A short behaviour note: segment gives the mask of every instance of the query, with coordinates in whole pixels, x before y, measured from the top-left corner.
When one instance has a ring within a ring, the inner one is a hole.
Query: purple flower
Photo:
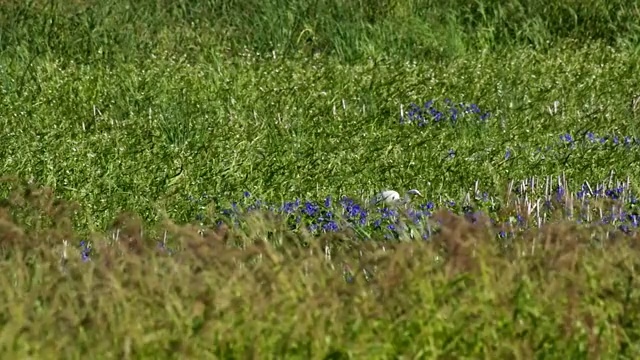
[[[313,216],[312,217],[316,214],[319,209],[319,206],[311,202],[307,201],[303,209],[303,213],[304,213],[309,216]]]
[[[362,210],[360,205],[353,202],[351,202],[342,206],[344,206],[345,214],[346,212],[347,216],[351,218],[356,216],[361,213]]]
[[[325,232],[334,232],[338,230],[338,226],[335,221],[330,221],[326,223],[322,226],[322,227]]]
[[[574,140],[570,133],[567,133],[560,136],[561,141],[562,140],[569,144],[573,143]]]
[[[84,241],[80,241],[80,253],[82,261],[84,262],[91,261],[90,256],[92,248],[91,247],[87,242],[83,240]]]
[[[627,234],[627,235],[631,233],[631,231],[628,225],[624,224],[623,224],[618,227],[623,233]]]
[[[285,202],[282,207],[281,210],[286,213],[289,214],[291,214],[295,211],[296,205],[294,202]]]
[[[395,210],[385,207],[380,210],[382,214],[382,218],[392,218],[397,216],[399,214]]]
[[[451,115],[450,117],[452,122],[456,122],[458,117],[458,109],[454,107],[453,107],[450,109]]]

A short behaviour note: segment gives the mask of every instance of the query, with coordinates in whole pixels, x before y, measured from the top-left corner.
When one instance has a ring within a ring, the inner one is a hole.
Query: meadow
[[[0,1],[0,353],[9,358],[122,359],[140,358],[461,359],[636,359],[640,354],[639,228],[640,134],[640,1],[431,1],[423,0],[213,1],[7,1]],[[370,199],[383,189],[418,189],[424,196],[402,205],[371,204]]]

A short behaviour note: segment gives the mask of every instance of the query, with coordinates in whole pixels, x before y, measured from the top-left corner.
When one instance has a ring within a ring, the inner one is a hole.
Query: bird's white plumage
[[[372,204],[374,205],[378,204],[383,203],[390,205],[401,203],[406,203],[410,201],[410,196],[423,196],[419,191],[415,189],[410,189],[405,195],[404,199],[400,197],[400,195],[397,191],[391,190],[385,190],[375,196],[372,200]]]

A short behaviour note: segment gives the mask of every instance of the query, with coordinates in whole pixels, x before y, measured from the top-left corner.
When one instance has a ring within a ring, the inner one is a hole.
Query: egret
[[[382,202],[388,205],[401,204],[405,204],[409,202],[413,196],[422,197],[422,194],[416,189],[412,189],[407,191],[404,197],[405,198],[401,198],[399,192],[392,190],[385,190],[375,196],[371,201],[372,205],[376,205]]]

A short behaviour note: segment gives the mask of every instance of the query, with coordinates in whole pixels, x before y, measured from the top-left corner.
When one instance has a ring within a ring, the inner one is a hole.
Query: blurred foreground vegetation
[[[332,232],[319,237],[293,233],[283,223],[256,216],[246,219],[248,226],[201,231],[194,227],[165,223],[160,233],[149,232],[134,218],[120,217],[106,234],[93,236],[91,252],[81,257],[73,246],[63,246],[74,235],[68,224],[51,221],[62,214],[63,204],[53,206],[49,191],[34,191],[22,198],[22,207],[5,204],[0,221],[2,248],[0,302],[3,308],[2,354],[17,358],[56,356],[62,358],[202,358],[317,358],[330,359],[363,358],[636,358],[639,353],[640,295],[637,276],[639,238],[620,235],[597,241],[592,234],[600,232],[596,226],[577,227],[573,222],[556,222],[520,234],[507,249],[499,245],[489,227],[473,224],[450,212],[439,212],[442,230],[428,242],[356,242],[348,231]],[[29,224],[17,223],[8,213],[30,208]]]

